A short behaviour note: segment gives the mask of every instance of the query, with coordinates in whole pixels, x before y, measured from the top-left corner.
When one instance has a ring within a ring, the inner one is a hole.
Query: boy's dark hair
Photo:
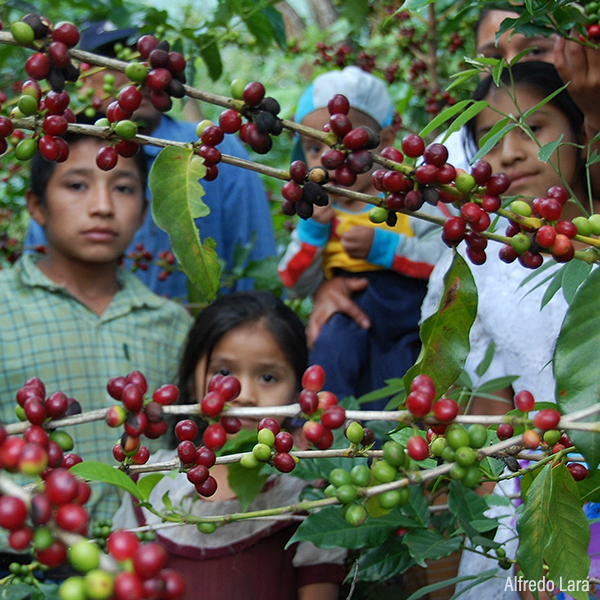
[[[40,200],[43,205],[46,201],[46,195],[48,182],[57,165],[56,162],[46,160],[38,150],[32,159],[30,167],[30,189]],[[140,177],[144,197],[146,197],[146,193],[148,174],[148,159],[141,146],[139,150],[133,158]],[[93,136],[77,133],[68,132],[61,137],[66,141],[70,148],[85,140],[92,139],[100,139]]]
[[[215,346],[223,336],[240,326],[262,322],[273,335],[281,347],[287,359],[294,369],[298,392],[301,387],[301,378],[308,365],[308,351],[304,325],[294,311],[272,293],[267,291],[241,291],[230,293],[218,298],[205,308],[197,317],[188,335],[184,350],[179,373],[180,403],[187,404],[200,401],[201,398],[193,399],[192,392],[196,366],[203,356],[209,359]]]
[[[545,62],[535,61],[529,61],[524,63],[518,63],[503,69],[500,78],[500,86],[505,86],[509,89],[523,87],[539,95],[542,100],[565,86],[554,65]],[[578,144],[583,143],[583,131],[584,115],[565,88],[558,93],[548,102],[565,115],[569,122]],[[474,101],[484,100],[488,95],[494,83],[492,75],[488,76],[480,82],[472,97]],[[477,117],[473,117],[466,125],[467,133],[467,142],[471,149],[477,149],[476,131]]]

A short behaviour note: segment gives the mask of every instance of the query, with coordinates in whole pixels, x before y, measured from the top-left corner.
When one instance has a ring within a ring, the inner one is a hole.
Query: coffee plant
[[[115,374],[106,387],[115,404],[100,411],[82,412],[77,402],[54,390],[49,395],[34,372],[14,399],[19,422],[0,428],[0,523],[13,550],[32,552],[31,565],[12,565],[4,583],[18,593],[24,583],[48,592],[35,578],[35,570],[70,563],[78,573],[60,584],[60,598],[176,598],[183,592],[183,576],[168,568],[166,553],[158,543],[90,521],[85,506],[94,480],[115,484],[167,524],[194,524],[205,534],[234,521],[304,511],[308,513],[291,541],[308,540],[321,547],[342,547],[358,553],[352,576],[366,582],[390,579],[416,566],[464,550],[481,552],[497,561],[499,574],[517,564],[526,580],[586,584],[567,591],[580,600],[597,581],[589,578],[589,524],[582,509],[583,502],[598,501],[600,359],[597,352],[600,313],[599,236],[598,215],[561,221],[562,206],[571,198],[567,187],[554,186],[532,206],[519,201],[502,202],[510,181],[479,159],[468,173],[456,171],[443,144],[427,142],[438,127],[457,128],[485,107],[443,89],[435,68],[418,58],[430,42],[415,25],[434,3],[407,2],[403,7],[380,5],[381,41],[400,34],[417,60],[408,67],[424,93],[424,113],[435,117],[429,124],[403,136],[400,147],[372,153],[378,142],[373,131],[351,125],[347,99],[337,95],[328,107],[332,120],[323,132],[291,122],[268,83],[235,79],[226,93],[216,94],[187,83],[186,45],[166,44],[167,29],[142,33],[130,55],[112,60],[77,49],[78,27],[33,12],[1,23],[0,45],[21,58],[22,81],[0,99],[0,152],[15,194],[24,191],[23,165],[38,149],[48,160],[65,161],[69,152],[61,137],[66,130],[83,132],[106,140],[97,158],[98,167],[109,170],[145,143],[163,148],[150,173],[153,219],[172,236],[172,253],[159,256],[166,273],[178,263],[208,302],[219,286],[219,266],[212,249],[203,246],[193,220],[201,203],[202,181],[217,178],[221,161],[251,169],[281,183],[282,214],[307,218],[330,192],[372,204],[370,219],[393,225],[400,211],[438,223],[443,240],[453,248],[465,242],[471,263],[481,264],[492,250],[535,271],[549,254],[563,267],[554,274],[554,290],[568,284],[575,291],[555,349],[556,404],[540,403],[527,391],[515,396],[514,409],[499,417],[462,414],[473,391],[455,387],[469,350],[469,331],[477,313],[477,294],[469,266],[457,253],[449,274],[441,310],[422,325],[423,353],[409,372],[363,399],[391,398],[387,411],[363,411],[351,398],[339,402],[326,388],[326,373],[315,364],[304,374],[298,404],[266,410],[229,407],[239,392],[239,382],[229,377],[214,378],[198,406],[176,405],[179,390],[169,383],[149,391],[143,373]],[[182,471],[199,496],[211,497],[218,487],[209,470],[216,464],[238,465],[248,473],[234,489],[246,507],[257,492],[256,479],[278,471],[325,484],[314,486],[299,504],[199,519],[165,502],[156,506],[149,499],[163,472]],[[133,114],[145,93],[159,111],[168,111],[179,97],[194,98],[213,107],[215,118],[198,122],[197,142],[186,144],[139,136]],[[239,135],[258,158],[269,153],[280,137],[298,132],[329,144],[322,166],[308,170],[302,161],[276,167],[261,160],[245,161],[219,152],[224,135]],[[498,482],[520,476],[522,506],[516,523],[521,545],[515,559],[492,537],[500,523],[484,514],[490,504],[474,491],[484,482]],[[579,9],[567,2],[531,2],[514,25],[518,28],[535,17],[533,26],[571,36],[579,28],[582,43],[595,43],[598,11],[592,2]],[[94,126],[76,123],[76,112],[89,109],[71,100],[85,65],[121,71],[131,80]],[[80,459],[65,428],[99,419],[116,429],[113,466]],[[376,71],[368,50],[319,42],[317,61],[342,65],[351,59]],[[144,438],[156,439],[168,432],[167,416],[184,417],[173,427],[178,444],[171,461],[151,464]],[[372,179],[382,197],[375,198],[330,185],[329,174],[345,186],[376,164]],[[184,32],[184,40],[200,42],[208,69],[215,78],[219,76],[217,39],[196,39],[192,30]],[[300,417],[310,450],[295,450],[293,437],[273,417]],[[456,216],[439,220],[418,211],[425,202],[453,204]],[[255,431],[228,442],[226,436],[240,432],[240,417],[261,418]],[[18,257],[12,231],[1,240],[7,262]],[[504,236],[490,229],[496,214],[508,218],[511,226]],[[465,42],[460,29],[454,27],[447,49],[456,54]],[[382,69],[393,84],[403,61],[399,58]],[[140,247],[132,258],[137,269],[152,259]],[[442,491],[448,496],[442,520],[434,500]],[[484,62],[457,78],[464,83],[481,68],[497,68]],[[21,487],[11,476],[15,472],[37,484]],[[208,424],[200,436],[193,415],[201,415]],[[158,581],[162,591],[157,597],[145,595]],[[498,574],[487,571],[472,579],[472,584]],[[156,10],[148,25],[164,24]],[[484,141],[493,146],[502,131]],[[572,239],[586,247],[575,251]]]

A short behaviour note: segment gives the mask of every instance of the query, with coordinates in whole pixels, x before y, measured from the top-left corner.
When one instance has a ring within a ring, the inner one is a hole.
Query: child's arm
[[[435,264],[440,257],[446,246],[442,240],[438,225],[415,217],[409,217],[409,223],[415,236],[407,236],[396,232],[390,229],[380,228],[375,229],[372,244],[365,259],[371,263],[395,271],[409,277],[428,279]],[[440,217],[451,216],[443,213],[443,209],[424,204],[420,211]]]
[[[298,600],[337,600],[339,595],[339,585],[334,583],[325,582],[321,583],[317,583],[309,584],[298,589]]]
[[[312,295],[323,281],[322,260],[323,251],[330,234],[330,222],[320,222],[314,219],[307,220],[300,220],[296,228],[292,233],[291,240],[282,259],[279,264],[278,271],[283,284],[289,288],[289,297],[306,297]]]

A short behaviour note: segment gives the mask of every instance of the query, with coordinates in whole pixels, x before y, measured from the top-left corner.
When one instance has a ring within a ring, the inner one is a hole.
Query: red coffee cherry
[[[523,390],[514,395],[514,401],[515,407],[519,410],[523,412],[528,412],[532,410],[534,406],[535,402],[534,396],[528,390]]]
[[[429,446],[426,440],[422,437],[417,435],[412,435],[407,441],[407,452],[410,457],[414,460],[419,461],[424,460],[429,457]]]

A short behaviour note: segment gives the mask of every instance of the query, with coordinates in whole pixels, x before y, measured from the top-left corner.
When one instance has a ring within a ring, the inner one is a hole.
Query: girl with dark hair
[[[345,551],[341,549],[322,550],[304,542],[284,548],[298,526],[298,520],[290,519],[243,520],[224,525],[209,535],[191,524],[157,531],[157,538],[171,553],[170,565],[185,576],[187,587],[184,599],[221,600],[271,600],[336,600],[346,571],[343,565]],[[183,402],[199,402],[207,392],[210,380],[215,375],[234,376],[241,384],[240,395],[228,404],[241,407],[273,407],[294,403],[301,388],[301,378],[307,367],[308,356],[304,326],[295,313],[278,298],[266,291],[236,292],[220,297],[199,314],[188,336],[181,364],[179,381]],[[200,497],[184,472],[173,477],[165,476],[153,489],[150,499],[152,506],[164,509],[164,497],[168,492],[170,504],[199,517],[242,512],[242,506],[230,481],[230,473],[239,474],[237,463],[231,471],[226,464],[216,464],[209,471],[217,483],[216,493],[209,497]],[[307,482],[293,476],[275,475],[268,478],[248,510],[258,510],[296,504]],[[127,498],[113,521],[113,527],[134,527],[141,524],[160,525],[161,519],[148,510],[133,506],[131,499]],[[173,452],[160,451],[153,458],[157,461],[172,458]],[[257,420],[241,419],[243,427],[256,430]]]

